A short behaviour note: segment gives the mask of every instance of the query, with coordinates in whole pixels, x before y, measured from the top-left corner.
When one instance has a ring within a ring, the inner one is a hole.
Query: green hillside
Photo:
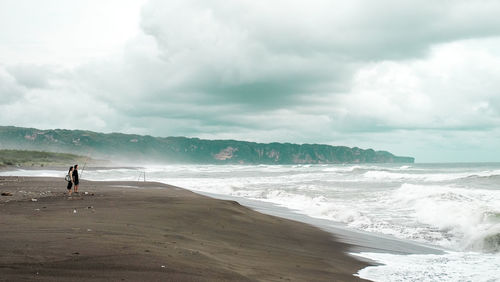
[[[230,140],[204,140],[196,138],[176,137],[168,137],[164,138],[130,134],[113,133],[109,134],[77,130],[42,130],[31,128],[10,127],[0,126],[0,148],[11,149],[42,150],[46,151],[71,153],[118,161],[178,163],[219,164],[314,164],[337,163],[413,163],[414,159],[410,157],[399,157],[385,151],[376,151],[372,149],[365,149],[315,144],[260,143]]]
[[[68,166],[79,163],[83,163],[86,159],[86,157],[65,153],[58,153],[38,151],[12,150],[0,150],[0,166],[20,166],[24,167],[37,166]]]

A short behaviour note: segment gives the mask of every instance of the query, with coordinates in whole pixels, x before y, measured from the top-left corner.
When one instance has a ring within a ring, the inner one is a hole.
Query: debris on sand
[[[31,201],[33,202],[37,202],[39,200],[35,198],[32,198]]]

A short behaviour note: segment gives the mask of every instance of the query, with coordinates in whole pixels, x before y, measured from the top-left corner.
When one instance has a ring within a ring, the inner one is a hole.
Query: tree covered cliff
[[[176,137],[158,137],[130,134],[114,133],[106,134],[89,131],[56,129],[52,130],[44,130],[7,126],[0,126],[0,148],[11,149],[42,150],[56,152],[68,152],[120,161],[177,163],[220,164],[317,164],[340,163],[414,163],[414,158],[397,156],[385,151],[376,151],[372,149],[365,149],[316,144],[260,143],[231,140],[205,140],[196,138]]]

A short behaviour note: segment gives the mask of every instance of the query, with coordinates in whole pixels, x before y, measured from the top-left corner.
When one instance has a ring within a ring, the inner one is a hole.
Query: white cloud
[[[130,38],[140,32],[138,24],[140,15],[140,6],[144,4],[145,0],[109,0],[105,1],[91,0],[74,0],[70,1],[48,0],[41,1],[25,0],[1,0],[0,5],[0,63],[7,64],[39,64],[60,65],[70,67],[76,66],[87,60],[116,54]]]
[[[434,47],[428,58],[401,62],[387,61],[370,64],[359,69],[354,77],[352,91],[343,97],[343,105],[350,110],[349,115],[365,121],[378,121],[379,125],[387,128],[424,129],[472,129],[491,128],[500,126],[500,108],[498,102],[500,91],[500,56],[490,51],[495,46],[500,47],[500,38],[490,39],[468,40],[439,45]],[[479,44],[484,48],[476,48]]]
[[[0,105],[7,104],[19,99],[22,99],[24,94],[24,90],[22,86],[17,82],[15,77],[13,76],[6,70],[0,65],[0,98],[1,96]]]
[[[263,141],[305,142],[370,147],[416,156],[419,161],[456,159],[453,154],[462,149],[477,152],[475,160],[488,159],[487,151],[495,146],[499,136],[500,114],[500,4],[496,1],[444,1],[425,5],[420,1],[234,1],[149,1],[140,13],[141,1],[95,1],[65,2],[61,5],[24,0],[20,2],[5,1],[0,6],[0,20],[0,55],[0,123],[47,128],[60,127],[147,134],[159,136],[178,135]],[[476,143],[478,138],[483,138],[481,147]],[[33,18],[30,23],[18,19]]]

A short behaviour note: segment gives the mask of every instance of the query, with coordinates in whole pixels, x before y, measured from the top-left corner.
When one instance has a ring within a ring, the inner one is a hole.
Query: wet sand
[[[339,240],[330,233],[304,223],[263,214],[232,201],[210,198],[179,188],[159,183],[145,182],[98,182],[82,181],[79,196],[65,196],[65,181],[57,178],[25,177],[0,177],[0,192],[12,193],[12,196],[0,196],[0,281],[35,280],[44,281],[362,281],[352,274],[369,264],[346,254],[353,246]]]
[[[240,197],[236,197],[225,195],[207,193],[199,192],[203,195],[218,199],[238,201],[240,204],[262,213],[301,222],[315,226],[330,233],[334,234],[336,239],[349,245],[349,251],[353,253],[366,252],[372,252],[398,254],[402,255],[415,254],[444,254],[444,249],[437,246],[400,239],[393,236],[377,233],[355,230],[342,223],[335,222],[326,219],[314,218],[274,204]]]

